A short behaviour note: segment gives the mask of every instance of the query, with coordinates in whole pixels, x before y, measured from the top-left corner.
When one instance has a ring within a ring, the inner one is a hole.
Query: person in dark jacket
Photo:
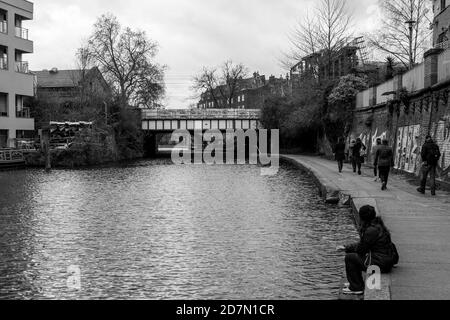
[[[436,173],[439,160],[441,156],[440,150],[437,144],[435,143],[430,135],[426,136],[426,141],[422,148],[421,156],[423,161],[422,166],[422,176],[421,185],[417,192],[425,194],[427,182],[428,175],[430,175],[431,193],[434,197],[436,194]]]
[[[343,138],[341,137],[336,145],[334,149],[335,159],[338,163],[338,168],[340,173],[342,173],[343,169],[343,164],[346,157],[345,153],[346,151],[346,146]]]
[[[379,138],[376,140],[376,144],[373,148],[373,152],[372,154],[374,160],[375,158],[378,150],[382,144],[382,140],[383,139]],[[375,164],[374,169],[375,182],[378,182],[379,177],[380,179],[379,174],[378,168]]]
[[[358,138],[352,150],[352,160],[353,172],[356,173],[358,169],[358,174],[360,175],[362,174],[361,169],[363,161],[363,157],[361,155],[361,151],[364,150],[364,151],[367,149],[360,138]]]
[[[391,167],[395,166],[394,165],[394,153],[392,148],[388,144],[390,143],[385,138],[382,142],[382,146],[379,147],[376,154],[374,164],[376,168],[377,166],[379,171],[380,177],[382,184],[382,189],[383,191],[387,189],[387,185]]]
[[[392,247],[391,235],[381,218],[377,217],[375,208],[371,206],[365,206],[360,209],[359,215],[361,223],[360,232],[360,242],[356,244],[346,246],[338,249],[345,250],[346,254],[345,261],[347,279],[349,283],[348,287],[344,289],[343,294],[364,294],[365,284],[363,277],[362,272],[366,272],[369,266],[378,266],[382,273],[389,273],[394,266],[394,253]]]

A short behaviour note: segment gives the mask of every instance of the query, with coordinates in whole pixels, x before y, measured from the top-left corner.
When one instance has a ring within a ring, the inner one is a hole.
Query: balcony
[[[29,74],[29,66],[28,62],[22,61],[16,61],[15,66],[15,71],[19,73]]]
[[[2,58],[0,58],[0,70],[8,70],[8,59],[4,57]]]
[[[15,28],[16,32],[15,33],[16,37],[26,40],[29,40],[29,34],[28,29],[26,29],[21,27],[17,27]]]
[[[16,110],[16,118],[24,118],[29,119],[31,118],[30,113],[30,109],[28,108],[23,108],[20,110]]]
[[[0,32],[3,33],[7,34],[8,30],[8,26],[7,21],[0,21]]]
[[[438,49],[443,49],[445,50],[450,48],[450,41],[445,41],[440,43],[439,43],[435,45],[435,48]]]

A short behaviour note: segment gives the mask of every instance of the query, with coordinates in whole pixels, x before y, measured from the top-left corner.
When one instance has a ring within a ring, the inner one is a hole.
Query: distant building
[[[335,81],[346,75],[353,74],[367,77],[369,85],[376,85],[386,80],[388,73],[386,62],[373,61],[369,61],[363,37],[358,37],[342,48],[330,54],[327,50],[323,50],[305,57],[291,68],[290,73],[290,79],[291,91],[294,97],[302,91],[303,84],[308,81],[315,81],[319,82],[328,81]],[[398,64],[395,64],[393,72],[397,73],[401,71]]]
[[[215,89],[214,94],[210,92],[205,92],[201,94],[200,100],[197,106],[200,109],[261,109],[264,105],[266,99],[271,96],[285,96],[289,94],[289,79],[277,78],[271,75],[267,81],[265,75],[261,75],[256,71],[251,78],[239,79],[237,91],[232,98],[231,102],[226,100],[229,95],[227,91],[227,86],[224,85]],[[225,93],[223,97],[221,91]]]
[[[29,40],[28,30],[23,27],[25,21],[33,20],[33,3],[22,0],[0,0],[0,148],[13,147],[16,145],[16,139],[31,138],[34,136],[34,121],[30,116],[30,111],[23,107],[24,97],[33,96],[33,76],[28,69],[28,62],[24,61],[25,54],[33,53],[33,42]]]
[[[56,67],[50,70],[46,70],[34,72],[36,79],[36,97],[41,98],[50,99],[53,103],[61,104],[77,102],[83,96],[87,97],[91,96],[108,98],[111,94],[111,90],[98,68],[95,67],[87,70],[58,70]]]
[[[433,47],[439,47],[448,48],[448,42],[450,39],[450,31],[449,33],[450,25],[450,0],[433,0],[433,8],[434,18],[432,26],[433,30]]]

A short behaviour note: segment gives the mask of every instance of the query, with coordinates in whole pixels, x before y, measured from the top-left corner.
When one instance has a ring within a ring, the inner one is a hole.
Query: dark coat
[[[394,165],[394,153],[392,148],[388,146],[383,145],[378,148],[375,158],[374,165],[380,167],[393,167]]]
[[[346,156],[345,151],[346,153],[346,145],[343,143],[339,143],[335,146],[334,150],[335,156],[335,160],[337,161],[341,161],[345,160]]]
[[[380,221],[377,217],[372,223],[362,230],[360,235],[361,239],[359,243],[352,245],[346,247],[346,253],[356,253],[365,260],[369,258],[369,253],[371,261],[368,265],[378,265],[383,272],[389,272],[392,268],[394,264],[393,259],[394,259],[392,246],[391,237],[389,232]]]
[[[438,145],[432,141],[425,143],[422,148],[421,157],[422,157],[422,161],[426,162],[430,165],[436,166],[437,165],[441,155]],[[438,155],[438,157],[437,158],[433,155]]]
[[[361,142],[356,142],[356,143],[353,148],[352,152],[352,156],[355,158],[357,158],[361,156],[361,150],[366,150],[366,146]]]

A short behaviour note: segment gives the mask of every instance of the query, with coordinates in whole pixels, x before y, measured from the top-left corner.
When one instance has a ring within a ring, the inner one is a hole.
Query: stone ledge
[[[363,198],[353,198],[350,193],[340,190],[337,185],[323,176],[323,174],[317,171],[306,163],[300,162],[288,156],[280,155],[281,158],[295,165],[309,174],[313,177],[317,185],[322,196],[327,203],[341,203],[346,204],[350,201],[355,221],[359,226],[359,209],[365,205],[372,205],[376,210],[378,214],[381,214],[375,198],[371,197]],[[338,300],[366,300],[370,301],[375,300],[391,300],[391,274],[383,274],[381,281],[381,290],[366,290],[365,294],[363,299],[356,297],[346,296],[342,294],[343,285],[344,281],[342,282]]]

